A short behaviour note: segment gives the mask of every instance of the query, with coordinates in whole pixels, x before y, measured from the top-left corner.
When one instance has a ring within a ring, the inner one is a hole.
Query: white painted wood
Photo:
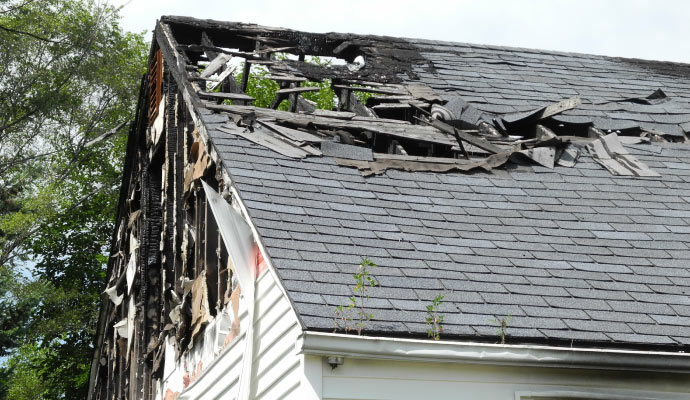
[[[302,380],[300,386],[300,398],[304,400],[316,400],[322,398],[322,383],[323,381],[322,366],[323,361],[321,356],[307,355],[301,355],[300,360],[301,378]]]
[[[278,378],[279,379],[264,391],[258,393],[256,400],[292,399],[297,399],[302,400],[299,396],[300,372],[298,368],[293,369],[287,374]]]
[[[256,399],[273,399],[286,398],[295,395],[301,381],[299,366],[300,357],[296,353],[295,344],[301,332],[296,316],[292,311],[290,302],[284,295],[272,274],[264,273],[257,284],[258,303],[257,308],[257,318],[255,322],[256,343],[254,347],[255,355],[252,375],[254,386],[254,394]]]
[[[344,364],[333,370],[322,360],[321,369],[324,400],[346,400],[366,399],[389,400],[461,399],[484,400],[521,400],[515,394],[528,393],[534,398],[540,392],[545,394],[544,399],[552,400],[548,393],[573,393],[589,395],[577,399],[609,399],[614,400],[623,398],[671,400],[690,399],[690,374],[670,374],[643,372],[598,371],[581,369],[502,366],[358,359],[346,357]]]

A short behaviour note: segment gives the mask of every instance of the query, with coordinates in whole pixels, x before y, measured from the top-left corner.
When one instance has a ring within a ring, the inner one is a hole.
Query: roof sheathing
[[[497,340],[495,320],[512,314],[507,333],[507,342],[542,342],[634,347],[686,348],[690,340],[690,269],[690,252],[682,239],[690,230],[690,151],[686,146],[668,144],[629,146],[630,151],[663,176],[653,179],[614,177],[586,157],[574,168],[523,167],[519,170],[480,175],[386,172],[383,176],[364,178],[354,169],[339,166],[329,157],[294,160],[218,130],[222,117],[204,120],[209,135],[242,197],[271,258],[303,320],[309,329],[333,330],[335,307],[346,303],[354,282],[352,274],[364,255],[379,265],[374,272],[381,285],[370,292],[373,318],[364,331],[403,336],[425,336],[425,308],[439,292],[447,295],[440,311],[445,316],[444,337]],[[682,95],[686,83],[674,76],[660,76],[636,65],[604,57],[525,51],[514,49],[412,41],[433,66],[414,70],[421,80],[450,96],[461,95],[483,111],[504,113],[532,109],[576,93],[598,113],[614,100],[648,96],[663,80],[663,90],[674,99],[672,105],[664,104],[655,118],[650,105],[631,104],[632,123],[661,123],[660,118],[677,109],[677,122],[690,116],[690,106]],[[635,76],[634,88],[617,90],[604,74]],[[450,65],[443,54],[450,45],[470,50],[450,54],[460,62],[450,67],[452,80],[438,70]],[[548,77],[542,67],[560,75],[572,71],[573,81]],[[606,121],[619,121],[615,115],[604,114]],[[468,59],[468,53],[480,53],[485,55]],[[506,67],[504,76],[497,76],[497,70]],[[526,82],[518,90],[515,81]]]

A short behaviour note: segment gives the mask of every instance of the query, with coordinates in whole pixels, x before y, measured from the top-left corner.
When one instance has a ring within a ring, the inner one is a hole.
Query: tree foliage
[[[126,137],[115,133],[124,133],[133,113],[141,76],[145,71],[146,49],[142,36],[123,32],[119,25],[119,10],[87,0],[0,0],[0,313],[0,355],[9,355],[0,376],[5,382],[3,398],[85,398],[100,296],[105,281],[106,249],[112,231]]]
[[[247,80],[247,86],[245,92],[250,96],[254,97],[253,105],[264,108],[268,108],[271,104],[276,95],[277,92],[281,87],[273,80],[266,78],[269,73],[265,67],[258,65],[260,66],[253,67]],[[285,111],[288,109],[289,105],[286,101],[283,101],[278,109]],[[243,73],[238,73],[236,77],[237,84],[240,85],[243,77]]]
[[[265,77],[270,73],[265,67],[258,65],[253,66],[247,82],[246,94],[255,98],[253,105],[259,107],[268,108],[274,99],[280,87],[274,80]],[[321,89],[317,92],[307,92],[300,94],[306,99],[313,102],[318,109],[332,110],[334,108],[336,99],[335,93],[332,88],[330,78],[320,82],[307,81],[300,84],[304,87],[317,87]],[[331,61],[317,56],[311,56],[306,61],[321,66],[325,66],[330,65]],[[290,105],[289,100],[283,100],[279,105],[278,110],[287,111]],[[243,74],[239,72],[236,76],[237,85],[241,84]],[[288,55],[280,53],[277,56],[278,59],[287,59]]]

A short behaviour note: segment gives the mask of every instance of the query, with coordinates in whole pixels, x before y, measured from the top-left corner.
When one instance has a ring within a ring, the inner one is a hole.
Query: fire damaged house
[[[163,16],[156,25],[147,72],[142,81],[136,120],[132,123],[90,378],[90,399],[394,399],[449,398],[532,400],[563,399],[690,399],[690,162],[690,65],[526,49],[335,33],[318,34],[246,24]],[[250,89],[255,79],[265,83],[264,103]],[[309,95],[319,91],[332,105],[324,109]]]

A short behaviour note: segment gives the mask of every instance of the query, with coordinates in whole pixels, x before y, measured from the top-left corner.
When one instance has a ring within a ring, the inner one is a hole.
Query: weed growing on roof
[[[379,284],[371,274],[371,269],[378,266],[366,257],[364,257],[358,268],[358,272],[354,274],[355,284],[353,288],[354,296],[349,297],[349,302],[346,306],[341,305],[336,307],[334,322],[335,324],[334,333],[341,329],[347,333],[355,329],[360,336],[368,321],[375,317],[372,313],[367,312],[366,306],[366,302],[369,298],[368,292],[368,288],[377,286]]]
[[[509,315],[500,319],[492,318],[488,319],[493,323],[499,325],[497,332],[500,338],[500,344],[505,344],[506,333],[510,320],[513,316],[509,314]]]
[[[440,335],[443,331],[443,325],[444,316],[439,314],[439,308],[444,298],[444,294],[438,294],[431,304],[426,306],[427,317],[426,318],[427,332],[429,337],[433,338],[435,340],[440,340]]]

